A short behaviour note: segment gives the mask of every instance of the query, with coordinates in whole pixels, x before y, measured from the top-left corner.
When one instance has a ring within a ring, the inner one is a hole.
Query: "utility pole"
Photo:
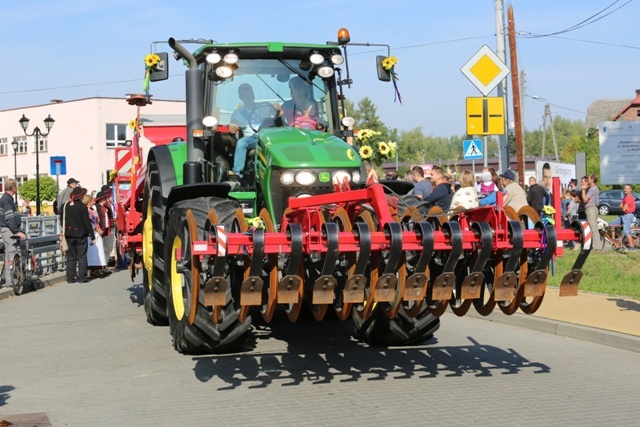
[[[505,78],[497,87],[498,96],[503,98],[505,107],[503,115],[505,123],[505,134],[498,135],[499,149],[499,172],[509,168],[510,163],[508,141],[508,132],[509,126],[507,100],[507,82]],[[495,0],[496,46],[496,55],[503,63],[507,64],[505,46],[504,4],[504,0]],[[488,153],[487,147],[485,147],[485,157]]]
[[[522,154],[524,158],[526,164],[526,152],[525,129],[525,113],[524,108],[521,108],[521,112],[520,117],[521,122]],[[524,107],[525,98],[524,100],[525,95],[526,79],[526,73],[523,69],[520,73],[520,105]]]
[[[509,40],[510,66],[512,81],[515,129],[516,144],[517,170],[519,183],[524,189],[524,163],[522,137],[522,128],[520,108],[521,109],[518,65],[517,62],[515,34],[515,26],[512,6],[508,6],[507,12],[508,14],[508,34]]]
[[[559,161],[558,150],[557,144],[556,141],[554,129],[553,120],[551,113],[550,105],[548,102],[545,109],[545,114],[547,114],[548,115],[550,124],[552,139],[554,147],[555,161]]]
[[[542,139],[541,156],[541,160],[545,160],[545,154],[546,134],[546,127],[547,109],[547,105],[545,105],[545,107],[543,115],[543,130]]]
[[[545,150],[546,128],[546,120],[548,116],[551,130],[552,140],[554,147],[555,161],[559,160],[557,143],[556,141],[552,115],[551,114],[550,104],[548,102],[545,105],[543,117],[543,132],[542,147],[542,151],[541,155],[543,161],[545,156]]]

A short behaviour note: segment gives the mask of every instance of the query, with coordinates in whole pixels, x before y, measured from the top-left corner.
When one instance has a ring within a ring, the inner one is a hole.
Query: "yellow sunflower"
[[[389,155],[391,150],[389,145],[385,142],[379,142],[378,145],[378,151],[381,155],[386,156],[388,156]]]
[[[382,65],[385,70],[391,70],[398,61],[398,59],[397,58],[393,56],[389,56],[383,60]]]
[[[353,160],[355,159],[355,155],[352,149],[348,149],[347,152],[347,157],[350,159],[348,160]]]
[[[554,212],[556,212],[554,207],[549,205],[545,205],[543,208],[543,212],[547,215],[551,215],[556,213]]]
[[[253,218],[245,219],[246,222],[252,227],[258,229],[263,229],[265,226],[263,220],[259,217],[255,217]]]
[[[128,127],[132,129],[134,129],[136,128],[137,120],[135,119],[133,119],[128,122]]]
[[[368,159],[372,157],[373,153],[373,151],[371,147],[367,145],[363,145],[359,150],[359,154],[362,159]]]
[[[147,67],[152,67],[159,63],[161,59],[160,58],[157,54],[149,54],[145,56],[144,60]]]

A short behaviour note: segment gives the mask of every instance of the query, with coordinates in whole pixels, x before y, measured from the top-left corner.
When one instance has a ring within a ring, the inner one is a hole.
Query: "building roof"
[[[613,117],[613,121],[617,120],[627,111],[632,108],[636,108],[640,107],[640,89],[636,89],[636,98],[632,100],[618,112]]]
[[[632,102],[632,99],[606,99],[602,100],[597,100],[590,104],[587,110],[587,114],[585,122],[585,128],[587,129],[598,128],[598,123],[604,121],[609,121],[614,120],[614,117]]]

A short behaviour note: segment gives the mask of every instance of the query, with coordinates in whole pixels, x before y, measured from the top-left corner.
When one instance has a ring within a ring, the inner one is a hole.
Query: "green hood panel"
[[[258,136],[260,140],[258,150],[261,155],[265,157],[268,165],[289,168],[302,168],[306,167],[319,168],[348,168],[359,167],[361,162],[355,150],[340,138],[321,131],[308,130],[286,127],[263,129]],[[349,150],[353,155],[353,160],[348,157]]]

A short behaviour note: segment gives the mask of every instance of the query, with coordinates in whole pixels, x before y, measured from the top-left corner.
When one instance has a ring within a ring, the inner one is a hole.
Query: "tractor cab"
[[[241,187],[254,187],[256,179],[256,153],[261,150],[257,147],[277,128],[289,128],[285,132],[290,135],[290,141],[312,139],[315,133],[340,134],[339,118],[333,66],[343,61],[338,48],[321,45],[313,47],[283,47],[279,43],[256,46],[205,46],[199,54],[206,59],[201,64],[205,76],[204,107],[204,117],[214,117],[217,124],[212,142],[207,148],[207,158],[212,159],[214,181],[225,180],[229,171],[235,172],[231,176],[241,176]]]

